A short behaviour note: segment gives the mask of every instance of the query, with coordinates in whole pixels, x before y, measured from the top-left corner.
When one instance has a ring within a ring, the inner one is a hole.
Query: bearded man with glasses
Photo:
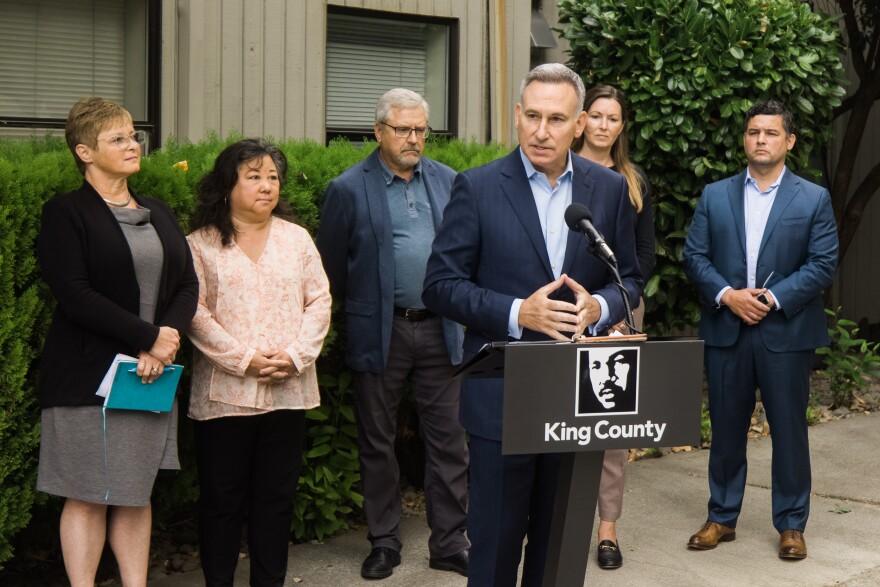
[[[361,569],[363,578],[378,579],[389,577],[400,562],[401,538],[399,527],[401,508],[399,469],[394,450],[398,406],[409,388],[419,416],[420,435],[425,445],[424,487],[430,536],[429,543],[429,567],[467,575],[469,543],[465,537],[468,451],[463,428],[458,421],[459,385],[451,376],[462,357],[463,328],[426,310],[420,295],[433,239],[449,197],[455,171],[421,155],[428,135],[428,105],[420,95],[407,89],[391,89],[377,102],[374,132],[379,148],[331,182],[325,192],[317,241],[333,296],[344,308],[347,338],[346,362],[353,375],[359,437],[358,444],[365,510],[372,548]]]

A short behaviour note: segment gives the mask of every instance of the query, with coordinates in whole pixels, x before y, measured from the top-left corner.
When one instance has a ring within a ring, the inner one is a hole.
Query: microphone
[[[583,233],[590,243],[588,250],[602,262],[612,272],[614,279],[614,284],[619,288],[625,309],[627,324],[631,332],[639,332],[635,327],[628,293],[623,283],[619,273],[615,256],[599,231],[592,225],[592,214],[586,206],[580,203],[573,203],[566,208],[564,215],[565,222],[572,231]]]
[[[592,224],[592,215],[589,209],[584,205],[580,203],[572,203],[567,208],[564,214],[565,222],[572,231],[583,233],[587,237],[596,253],[607,261],[616,266],[617,262],[614,253],[606,243],[603,236]]]

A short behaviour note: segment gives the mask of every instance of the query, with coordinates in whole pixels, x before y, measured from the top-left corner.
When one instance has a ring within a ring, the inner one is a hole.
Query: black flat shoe
[[[623,558],[618,546],[614,541],[608,540],[602,540],[598,546],[598,564],[601,569],[616,569],[622,566]]]
[[[377,547],[372,549],[370,553],[363,563],[361,570],[361,576],[366,579],[383,579],[389,577],[393,572],[393,568],[400,565],[401,560],[400,553],[388,547]]]
[[[465,550],[447,557],[433,557],[429,559],[429,567],[436,570],[451,571],[455,572],[465,577],[468,577],[469,555],[469,549]]]

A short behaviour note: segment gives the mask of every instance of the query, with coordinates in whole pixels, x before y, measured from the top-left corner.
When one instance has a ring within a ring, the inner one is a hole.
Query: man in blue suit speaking
[[[625,178],[568,151],[573,138],[585,129],[584,84],[578,75],[562,64],[544,64],[533,69],[523,80],[514,118],[520,145],[506,157],[458,175],[428,262],[423,299],[428,308],[467,327],[464,345],[465,360],[475,355],[486,342],[501,340],[566,340],[587,330],[603,332],[624,317],[624,302],[610,271],[588,253],[584,237],[567,229],[563,212],[574,201],[592,210],[593,223],[616,254],[622,279],[631,300],[638,300],[643,288],[635,253],[632,212]],[[471,541],[469,587],[506,587],[515,585],[524,538],[528,537],[521,585],[540,587],[543,576],[560,460],[557,454],[501,456],[503,381],[499,379],[464,380],[461,392],[461,420],[470,435],[469,500],[467,530]],[[546,390],[534,389],[536,403]]]
[[[358,445],[368,537],[373,546],[360,571],[366,579],[385,579],[401,561],[401,503],[399,468],[394,449],[398,410],[408,382],[419,417],[419,432],[425,446],[425,497],[430,536],[428,544],[431,568],[467,575],[469,542],[464,534],[468,452],[464,430],[458,421],[459,383],[453,379],[456,364],[461,363],[462,327],[425,309],[421,293],[427,258],[449,196],[455,171],[421,155],[429,132],[427,102],[416,92],[400,88],[387,91],[377,102],[374,130],[378,149],[329,183],[325,193],[317,242],[334,297],[344,307],[346,328],[346,363],[352,371],[358,428]]]
[[[806,413],[809,396],[809,377],[814,349],[829,343],[821,294],[832,282],[837,263],[838,239],[829,192],[793,174],[785,165],[786,154],[795,144],[791,115],[780,103],[771,101],[754,105],[747,114],[743,143],[748,165],[741,174],[706,186],[696,209],[683,254],[683,267],[704,302],[699,331],[706,344],[705,358],[712,437],[709,465],[710,496],[706,523],[687,543],[692,550],[713,549],[719,542],[733,540],[745,490],[747,432],[756,401],[755,390],[759,387],[772,438],[772,522],[779,534],[779,558],[799,560],[808,555],[803,534],[808,519],[811,478]]]

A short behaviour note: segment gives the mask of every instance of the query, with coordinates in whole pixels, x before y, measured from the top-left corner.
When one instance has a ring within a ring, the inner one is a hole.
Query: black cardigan
[[[58,302],[41,355],[39,397],[40,407],[101,405],[104,399],[94,394],[117,352],[136,356],[140,350],[149,350],[158,336],[160,326],[170,326],[182,333],[187,329],[196,309],[198,297],[198,282],[186,240],[169,207],[160,201],[134,196],[138,204],[151,210],[151,222],[164,248],[163,267],[157,302],[155,325],[144,321],[139,316],[139,289],[130,248],[122,230],[113,214],[92,186],[85,181],[80,189],[47,201],[43,207],[37,251],[43,277]]]

